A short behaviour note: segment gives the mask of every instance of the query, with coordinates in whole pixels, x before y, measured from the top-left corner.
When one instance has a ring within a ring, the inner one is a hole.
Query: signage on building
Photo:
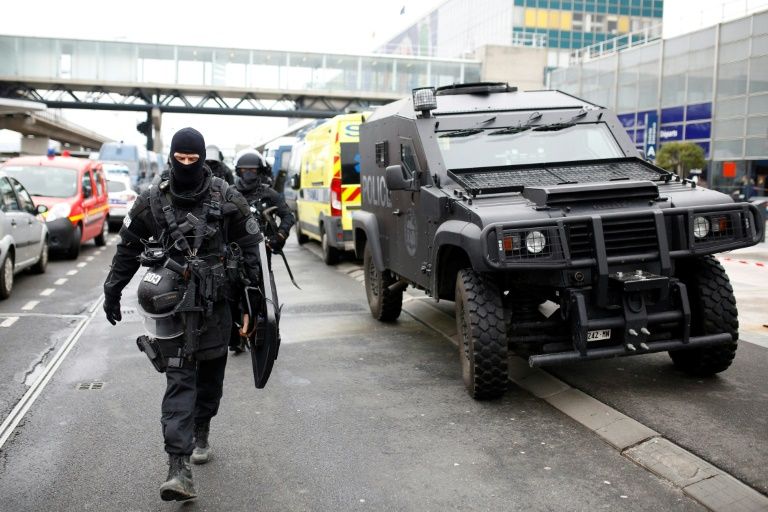
[[[658,116],[656,112],[647,112],[644,121],[645,127],[645,156],[647,160],[655,160],[657,151]]]
[[[660,142],[675,141],[683,139],[683,130],[682,125],[672,126],[666,126],[662,125],[659,129],[658,136],[658,141]]]

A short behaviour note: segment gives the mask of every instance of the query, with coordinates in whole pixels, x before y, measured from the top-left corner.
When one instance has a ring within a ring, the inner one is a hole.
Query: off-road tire
[[[387,269],[382,272],[377,272],[373,259],[371,249],[367,243],[364,250],[364,279],[366,295],[372,316],[376,319],[383,322],[390,322],[396,320],[399,316],[402,310],[403,290],[392,292],[386,289],[397,281]]]
[[[66,253],[66,257],[73,260],[78,258],[80,251],[81,247],[82,229],[79,225],[77,225],[73,234],[73,239],[72,244]]]
[[[734,341],[726,344],[689,350],[670,351],[669,354],[676,368],[690,375],[699,377],[710,376],[725,370],[731,365],[737,349],[738,331],[738,314],[733,290],[728,277],[722,265],[712,256],[705,256],[678,263],[680,270],[678,277],[686,284],[691,308],[691,336],[701,335],[730,333]]]
[[[41,274],[45,273],[49,259],[49,242],[47,237],[46,237],[41,248],[41,253],[38,262],[34,264],[31,268],[31,272],[37,274]]]
[[[103,224],[101,233],[94,238],[94,242],[97,247],[101,247],[106,246],[107,241],[106,237],[109,230],[109,225],[107,219],[105,219]]]
[[[330,245],[329,237],[323,226],[321,230],[321,244],[322,254],[323,260],[326,265],[335,265],[339,260],[339,250],[334,247]]]
[[[508,352],[504,311],[500,291],[491,280],[470,269],[465,269],[458,272],[455,289],[457,330],[459,342],[459,353],[464,383],[469,394],[476,399],[490,399],[502,396],[508,387]]]

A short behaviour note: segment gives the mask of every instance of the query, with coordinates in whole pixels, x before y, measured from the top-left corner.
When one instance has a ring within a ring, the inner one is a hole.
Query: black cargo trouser
[[[186,363],[182,368],[166,368],[167,387],[162,403],[162,415],[161,420],[166,452],[175,455],[190,455],[194,448],[194,428],[196,424],[206,423],[217,414],[222,394],[227,356],[226,352],[219,358]]]

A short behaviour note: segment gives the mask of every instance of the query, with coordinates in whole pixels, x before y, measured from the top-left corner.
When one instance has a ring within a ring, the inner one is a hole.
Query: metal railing
[[[586,62],[603,56],[612,54],[624,49],[645,45],[662,37],[662,24],[657,24],[638,31],[625,34],[588,46],[572,51],[570,55],[570,65]]]

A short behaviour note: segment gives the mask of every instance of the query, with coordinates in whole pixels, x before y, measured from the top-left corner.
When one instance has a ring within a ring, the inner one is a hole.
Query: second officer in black
[[[241,276],[256,285],[261,277],[259,245],[263,240],[259,227],[242,195],[219,178],[214,177],[204,162],[206,151],[203,135],[193,128],[184,128],[174,135],[170,149],[170,171],[162,175],[160,181],[141,194],[124,221],[112,266],[104,285],[106,317],[112,324],[121,320],[120,301],[122,291],[142,264],[150,267],[139,284],[139,308],[145,319],[145,326],[152,338],[143,337],[155,344],[163,364],[158,370],[166,372],[167,386],[162,403],[161,425],[170,467],[167,480],[160,488],[162,500],[186,500],[196,496],[189,463],[205,463],[209,456],[208,436],[210,421],[217,413],[222,393],[228,342],[232,321],[229,304],[232,300],[232,289],[239,284],[227,277],[229,247],[234,242],[238,247]],[[143,349],[148,355],[155,350]]]
[[[261,231],[266,238],[267,245],[272,253],[279,253],[284,246],[295,220],[294,216],[282,196],[272,188],[272,179],[271,168],[260,153],[255,150],[247,150],[237,156],[235,163],[235,187],[245,198],[249,205],[254,216],[259,222]],[[242,353],[246,349],[243,340],[239,335],[237,328],[233,327],[230,337],[229,348],[236,354]],[[267,213],[271,218],[278,217],[280,222],[268,222],[263,213],[269,211],[274,207],[271,214]],[[240,314],[237,305],[232,303],[232,312],[236,317]]]

